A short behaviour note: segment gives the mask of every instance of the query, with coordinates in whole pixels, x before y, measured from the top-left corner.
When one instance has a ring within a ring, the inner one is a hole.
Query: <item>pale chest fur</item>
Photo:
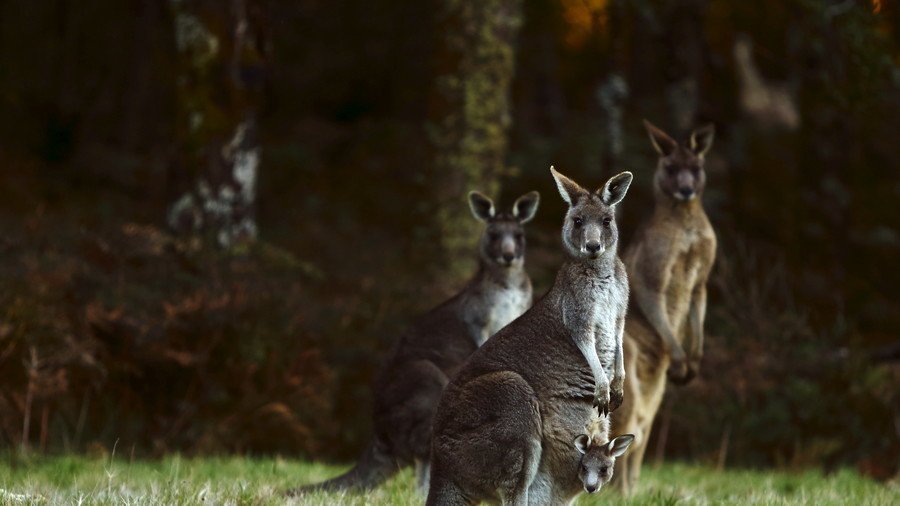
[[[666,295],[666,309],[669,319],[679,338],[683,336],[689,313],[693,293],[696,287],[705,281],[705,276],[712,264],[715,245],[715,238],[711,228],[705,220],[682,227],[678,232],[677,239],[673,241],[671,255],[672,260],[669,266],[669,284]]]
[[[494,290],[488,292],[485,303],[487,309],[486,324],[488,334],[492,335],[519,317],[531,307],[532,297],[530,286],[526,288],[520,287],[498,287]]]
[[[467,326],[476,345],[480,346],[491,336],[521,315],[530,308],[532,301],[532,291],[530,282],[526,279],[513,283],[506,283],[485,279],[474,287],[463,297],[461,310],[463,320]]]
[[[592,345],[596,350],[601,366],[610,375],[615,362],[618,322],[627,304],[627,281],[617,279],[612,269],[609,273],[587,277],[576,277],[568,284],[569,289],[561,301],[564,325],[568,327],[573,335],[584,336],[584,330],[590,331],[586,334],[593,339]]]
[[[603,286],[597,286],[590,298],[590,308],[591,320],[594,330],[596,351],[601,363],[606,372],[610,376],[615,360],[615,355],[617,343],[617,323],[621,310],[627,304],[626,295],[619,288],[618,283],[612,281]]]

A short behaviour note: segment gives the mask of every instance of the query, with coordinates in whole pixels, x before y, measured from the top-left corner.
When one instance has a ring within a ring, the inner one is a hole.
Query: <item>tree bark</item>
[[[667,23],[665,38],[667,52],[666,61],[666,75],[667,81],[666,94],[671,120],[677,135],[682,136],[693,128],[700,105],[700,76],[702,75],[705,61],[704,18],[709,0],[674,0],[667,3],[665,16]]]
[[[603,147],[602,160],[603,174],[611,177],[618,172],[625,144],[624,119],[625,107],[630,94],[625,57],[627,49],[626,40],[627,32],[625,26],[627,22],[625,0],[615,0],[608,5],[610,40],[612,57],[611,66],[608,75],[598,87],[596,95],[603,117],[605,139],[602,139]]]
[[[422,243],[438,249],[434,253],[440,261],[430,263],[438,268],[442,280],[454,280],[466,274],[475,256],[473,252],[478,230],[470,215],[466,200],[467,191],[478,190],[496,198],[499,178],[504,172],[508,130],[511,122],[510,89],[514,72],[516,39],[522,22],[522,0],[481,0],[477,2],[458,0],[439,0],[435,52],[435,72],[430,91],[427,130],[430,160],[422,183],[428,199],[419,211],[427,213],[423,220]]]
[[[257,133],[257,119],[263,88],[268,50],[267,25],[261,0],[169,0],[173,10],[177,53],[177,122],[176,133],[179,152],[172,166],[171,184],[175,191],[168,213],[168,225],[178,233],[201,235],[225,248],[256,239],[257,227],[255,219],[256,185],[260,159],[260,149]]]

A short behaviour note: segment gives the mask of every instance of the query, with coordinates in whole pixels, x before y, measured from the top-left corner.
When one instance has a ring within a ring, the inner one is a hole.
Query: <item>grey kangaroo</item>
[[[631,283],[632,303],[625,329],[626,368],[629,378],[626,384],[627,399],[611,420],[616,432],[630,432],[636,435],[635,448],[618,462],[613,486],[627,496],[631,493],[637,481],[653,422],[664,395],[667,374],[675,383],[687,383],[697,374],[703,350],[703,330],[706,307],[706,283],[715,259],[716,235],[701,205],[701,196],[705,186],[704,155],[712,145],[714,133],[712,124],[694,131],[687,146],[683,146],[648,122],[644,122],[650,139],[659,156],[654,178],[655,209],[650,217],[639,229],[624,255]]]
[[[595,412],[586,432],[577,436],[574,442],[575,449],[582,455],[578,477],[582,482],[585,491],[590,494],[596,492],[610,481],[613,475],[614,465],[617,458],[622,456],[633,441],[635,436],[628,434],[620,436],[608,441],[610,421],[608,416],[600,416]]]
[[[556,504],[568,501],[583,488],[578,476],[581,456],[572,450],[572,443],[590,421],[594,406],[604,415],[621,404],[624,375],[622,336],[629,288],[624,267],[616,254],[618,234],[615,219],[615,206],[624,198],[633,176],[627,172],[612,177],[597,192],[590,192],[551,168],[562,198],[569,204],[561,235],[568,258],[558,273],[552,289],[528,311],[495,335],[468,359],[445,391],[435,414],[431,482],[427,505],[475,504],[481,500],[506,504]]]
[[[473,279],[456,295],[416,320],[395,344],[374,381],[373,439],[356,465],[345,474],[321,483],[294,489],[291,494],[312,490],[367,489],[380,485],[405,465],[415,464],[421,487],[427,488],[428,468],[433,414],[445,386],[466,358],[495,333],[527,310],[532,305],[532,284],[524,269],[525,239],[523,225],[533,218],[539,205],[539,193],[531,192],[518,198],[508,212],[497,212],[492,201],[481,193],[471,192],[469,196],[470,208],[475,217],[486,224],[479,245],[479,268]]]
[[[590,494],[598,491],[612,479],[614,467],[617,458],[622,456],[635,438],[630,434],[619,436],[608,442],[591,438],[586,434],[581,434],[576,440],[575,445],[578,452],[582,454],[581,463],[579,471],[579,478],[582,482],[585,491]]]

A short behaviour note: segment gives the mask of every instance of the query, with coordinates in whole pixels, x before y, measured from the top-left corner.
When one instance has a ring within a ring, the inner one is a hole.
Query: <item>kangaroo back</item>
[[[468,198],[473,215],[485,225],[478,247],[479,268],[476,274],[460,293],[418,318],[396,342],[375,379],[373,410],[374,439],[356,466],[342,476],[300,490],[321,489],[364,489],[377,486],[403,467],[414,463],[421,471],[419,484],[425,487],[432,435],[432,420],[443,389],[464,361],[495,332],[526,311],[532,304],[532,285],[524,269],[525,239],[523,225],[532,219],[538,207],[539,195],[533,192],[520,196],[508,211],[498,212],[490,198],[473,191]]]

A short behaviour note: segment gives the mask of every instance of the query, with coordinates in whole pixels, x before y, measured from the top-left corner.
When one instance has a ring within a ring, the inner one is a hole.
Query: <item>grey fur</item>
[[[618,235],[614,218],[614,206],[626,192],[632,176],[627,173],[614,177],[604,187],[613,198],[603,198],[603,189],[591,193],[553,170],[562,198],[571,204],[563,225],[563,243],[569,258],[558,272],[553,288],[527,312],[500,331],[471,356],[445,390],[434,418],[431,484],[427,505],[474,504],[482,500],[507,504],[559,504],[571,500],[582,488],[578,473],[581,457],[572,447],[572,441],[588,425],[594,405],[605,413],[621,404],[624,376],[621,343],[629,287],[623,264],[615,254]],[[589,242],[600,241],[600,248],[590,249]]]
[[[590,494],[598,491],[612,479],[616,459],[624,454],[627,449],[635,439],[634,435],[628,434],[617,437],[609,441],[609,417],[598,417],[595,413],[595,418],[592,422],[587,432],[577,436],[573,442],[576,450],[582,455],[578,472],[578,476],[582,483],[585,491]]]
[[[492,200],[477,192],[471,192],[470,198],[473,214],[486,223],[479,245],[479,270],[461,292],[416,320],[397,342],[377,375],[374,386],[373,441],[356,466],[343,475],[324,482],[295,489],[293,493],[315,490],[366,489],[377,486],[406,465],[416,465],[420,486],[427,488],[428,467],[433,414],[445,386],[467,357],[490,336],[526,311],[532,305],[532,284],[524,268],[525,241],[522,223],[532,218],[538,206],[540,194],[532,192],[520,197],[509,212],[497,213]]]

